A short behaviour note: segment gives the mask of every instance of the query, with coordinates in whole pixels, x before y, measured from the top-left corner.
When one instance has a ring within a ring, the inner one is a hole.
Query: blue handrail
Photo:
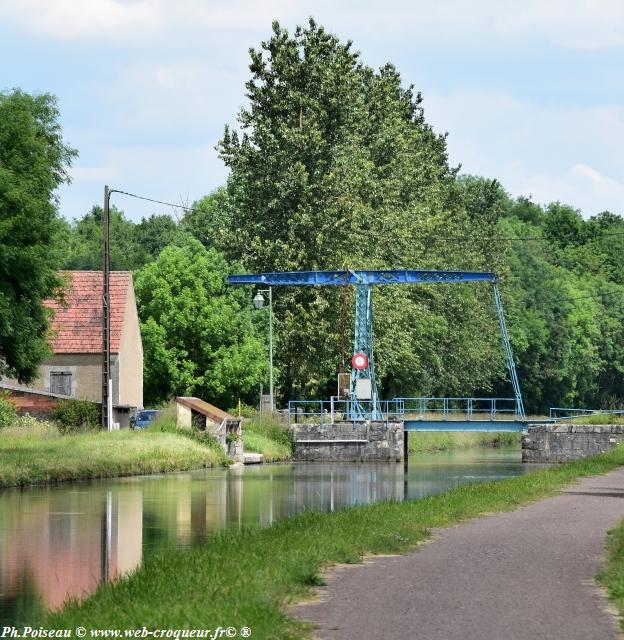
[[[386,421],[406,418],[425,421],[429,419],[436,420],[444,420],[463,419],[470,421],[488,421],[524,418],[523,408],[516,398],[410,397],[403,397],[382,401],[369,401],[370,407],[366,407],[366,401],[357,401],[372,413],[374,409],[378,420]],[[352,408],[353,401],[333,399],[331,400],[308,400],[288,401],[289,424],[308,421],[312,417],[322,425],[336,421],[355,421]]]

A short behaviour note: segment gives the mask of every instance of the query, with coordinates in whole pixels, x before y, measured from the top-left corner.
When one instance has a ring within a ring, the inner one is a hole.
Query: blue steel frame
[[[375,408],[370,401],[361,401],[369,407],[369,414],[380,407],[381,411],[376,419],[386,423],[401,421],[406,431],[463,432],[525,432],[529,424],[536,423],[555,422],[551,419],[529,420],[516,413],[517,403],[515,398],[424,398],[400,398],[379,401]],[[307,400],[289,401],[288,406],[289,426],[299,423],[312,422],[319,425],[321,429],[337,422],[350,422],[354,425],[362,420],[354,417],[351,400],[341,400],[333,398],[330,400]]]
[[[351,270],[341,271],[276,272],[261,274],[229,275],[227,279],[228,284],[238,285],[293,286],[333,286],[356,285],[354,353],[363,352],[368,356],[369,364],[367,368],[360,371],[352,368],[351,377],[351,417],[356,420],[367,419],[379,419],[382,415],[375,378],[374,363],[371,285],[396,284],[428,284],[443,283],[488,282],[493,284],[495,302],[509,373],[513,388],[516,402],[516,411],[519,415],[524,416],[524,407],[505,321],[503,308],[497,284],[498,278],[495,273],[486,272],[425,270]],[[358,401],[355,394],[357,381],[365,378],[370,379],[372,391],[371,401]]]
[[[354,335],[354,353],[365,353],[368,359],[368,364],[366,368],[359,370],[352,367],[350,389],[353,400],[351,404],[351,418],[359,420],[370,419],[377,420],[381,419],[381,407],[379,401],[375,373],[373,342],[373,310],[371,302],[371,289],[369,284],[359,283],[355,285],[356,289]],[[371,401],[365,402],[358,400],[355,393],[357,380],[370,380],[371,388]]]

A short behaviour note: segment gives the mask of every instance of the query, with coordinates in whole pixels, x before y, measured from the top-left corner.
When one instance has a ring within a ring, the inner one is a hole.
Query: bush
[[[17,417],[16,405],[10,400],[8,392],[6,392],[0,395],[0,428],[11,426],[15,421]]]
[[[99,405],[93,402],[78,400],[61,400],[52,412],[52,417],[56,422],[61,433],[74,433],[93,429],[99,426],[101,418],[101,410]]]

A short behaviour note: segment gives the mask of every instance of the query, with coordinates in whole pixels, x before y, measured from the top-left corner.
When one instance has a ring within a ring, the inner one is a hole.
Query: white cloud
[[[120,40],[133,41],[141,41],[150,38],[166,26],[165,6],[163,0],[18,0],[0,0],[0,16],[17,26],[32,32],[61,40],[86,39],[96,42],[109,42],[114,43]]]
[[[173,137],[191,137],[195,140],[222,133],[223,125],[231,120],[242,100],[242,89],[248,73],[247,68],[248,62],[246,52],[241,52],[227,61],[215,61],[204,57],[180,56],[169,59],[158,59],[138,62],[128,65],[111,84],[98,90],[100,99],[109,103],[116,126],[131,132],[134,137],[139,133],[149,133],[161,140]]]
[[[624,216],[624,183],[603,174],[593,167],[583,164],[575,164],[560,172],[538,173],[523,177],[524,185],[523,194],[532,196],[533,201],[543,203],[555,201],[560,201],[580,209],[585,218],[607,210]]]
[[[285,0],[122,0],[0,0],[0,15],[20,28],[60,39],[82,39],[100,43],[112,39],[129,43],[143,42],[156,35],[165,38],[200,41],[211,31],[226,30],[233,32],[267,30],[271,20],[278,19],[287,24],[304,21],[312,14],[322,23],[346,36],[356,36],[364,31],[378,38],[390,33],[409,42],[424,42],[450,49],[469,43],[474,47],[505,46],[540,41],[575,49],[600,49],[624,46],[624,4],[619,0],[483,0],[422,0],[416,3],[409,0],[387,0],[382,6],[372,0],[349,0],[339,3],[322,0],[308,2]]]
[[[624,131],[624,107],[589,107],[561,105],[545,105],[517,98],[501,91],[455,91],[450,93],[425,95],[426,116],[438,131],[449,131],[448,144],[451,162],[455,164],[462,163],[462,171],[499,179],[505,188],[515,195],[532,195],[537,202],[562,201],[582,209],[584,215],[591,215],[605,209],[624,214],[624,197],[622,192],[624,175],[612,175],[614,168],[624,169],[624,149],[621,143]]]

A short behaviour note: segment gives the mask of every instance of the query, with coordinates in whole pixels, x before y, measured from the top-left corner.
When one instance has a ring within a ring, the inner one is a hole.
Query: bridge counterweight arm
[[[318,271],[231,275],[227,279],[228,284],[239,285],[263,285],[276,286],[280,285],[315,286],[332,286],[365,284],[374,285],[397,284],[426,284],[470,282],[497,282],[497,274],[489,272],[448,271],[412,270],[363,270],[361,271]]]
[[[339,286],[352,285],[356,286],[356,299],[354,353],[364,353],[368,358],[369,365],[363,370],[352,368],[350,411],[351,417],[355,419],[378,419],[382,416],[376,385],[374,365],[371,285],[404,284],[431,284],[485,282],[493,284],[495,302],[509,373],[515,396],[516,413],[524,417],[524,407],[499,291],[497,274],[490,272],[420,270],[345,270],[339,271],[276,272],[259,274],[228,275],[227,282],[232,285],[295,286]],[[356,398],[357,382],[364,379],[370,380],[371,392],[371,400],[367,403]]]

